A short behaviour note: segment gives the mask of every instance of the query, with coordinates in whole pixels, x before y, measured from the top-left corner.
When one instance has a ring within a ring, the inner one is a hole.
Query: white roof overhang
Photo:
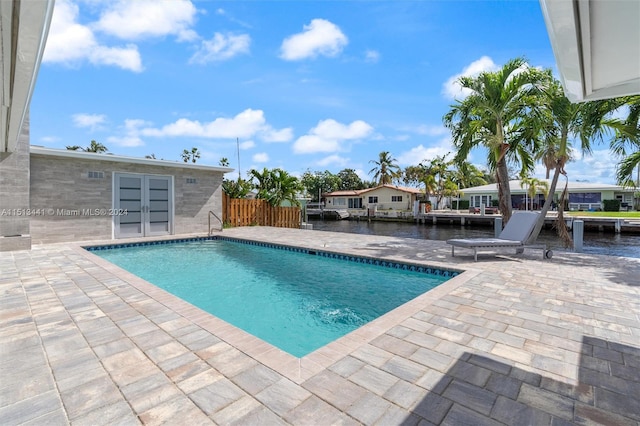
[[[640,0],[540,0],[543,14],[563,86],[567,97],[574,102],[613,98],[621,96],[640,94]]]
[[[0,46],[1,60],[0,71],[2,78],[0,89],[0,152],[11,152],[15,150],[22,126],[27,113],[45,45],[54,5],[54,0],[24,0],[20,1],[6,0],[0,0]]]

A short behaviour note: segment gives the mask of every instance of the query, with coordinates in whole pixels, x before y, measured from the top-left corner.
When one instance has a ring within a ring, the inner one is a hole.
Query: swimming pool
[[[86,248],[94,253],[188,302],[297,357],[301,357],[352,331],[455,276],[459,272],[368,258],[226,238],[208,238],[115,245]]]

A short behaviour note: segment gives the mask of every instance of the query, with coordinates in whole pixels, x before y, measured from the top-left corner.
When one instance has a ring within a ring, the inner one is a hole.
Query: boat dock
[[[573,229],[573,222],[577,220],[583,221],[585,230],[595,230],[604,232],[625,233],[636,233],[640,234],[640,218],[615,218],[580,216],[565,216],[565,221],[569,229]],[[493,226],[496,218],[501,218],[501,215],[487,214],[483,215],[479,214],[438,211],[418,215],[415,223],[424,224],[450,224],[448,225],[460,224],[460,226]],[[549,212],[545,220],[545,227],[552,226],[557,216],[557,212]]]
[[[349,218],[350,215],[348,211],[344,209],[336,209],[328,208],[316,209],[308,208],[306,211],[306,215],[309,217],[319,217],[323,219],[331,219],[340,220],[344,219]]]

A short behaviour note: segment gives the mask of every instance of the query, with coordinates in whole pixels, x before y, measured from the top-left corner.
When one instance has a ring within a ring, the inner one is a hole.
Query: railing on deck
[[[239,226],[266,226],[296,228],[300,228],[301,224],[301,211],[299,207],[281,207],[271,206],[266,200],[260,199],[233,199],[223,192],[223,221],[225,225],[236,227]]]

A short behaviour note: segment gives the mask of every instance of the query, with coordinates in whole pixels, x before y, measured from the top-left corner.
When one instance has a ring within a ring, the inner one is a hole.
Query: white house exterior
[[[615,185],[595,183],[575,182],[569,182],[568,186],[569,196],[569,210],[586,210],[602,208],[602,200],[618,199],[624,205],[633,206],[633,200],[634,190]],[[513,180],[509,182],[511,194],[512,204],[513,209],[541,209],[546,196],[539,191],[532,201],[527,194],[528,188],[526,184],[521,184],[521,180]],[[461,200],[469,200],[470,206],[479,207],[483,204],[490,207],[493,200],[498,200],[498,191],[496,183],[481,186],[462,189]],[[564,182],[559,180],[553,201],[557,203],[564,188]],[[546,184],[551,185],[549,179]]]
[[[398,186],[389,184],[385,184],[372,188],[356,190],[337,191],[323,194],[326,208],[341,210],[347,210],[350,214],[355,215],[362,211],[370,213],[374,212],[378,215],[385,216],[385,213],[396,218],[398,212],[408,212],[413,211],[413,207],[415,202],[422,193],[420,189]]]

